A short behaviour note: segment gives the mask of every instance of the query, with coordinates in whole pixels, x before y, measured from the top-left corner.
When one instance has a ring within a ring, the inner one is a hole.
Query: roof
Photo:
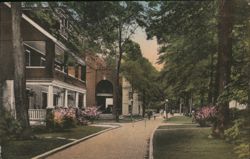
[[[84,65],[85,65],[85,62],[79,57],[69,49],[57,39],[52,35],[44,29],[31,19],[29,17],[22,13],[22,18],[25,20],[35,28],[39,31],[45,36],[49,39],[53,41],[54,43],[60,47],[65,51],[71,55],[77,60],[79,64]],[[11,8],[11,4],[7,2],[4,2],[4,3],[7,7]]]

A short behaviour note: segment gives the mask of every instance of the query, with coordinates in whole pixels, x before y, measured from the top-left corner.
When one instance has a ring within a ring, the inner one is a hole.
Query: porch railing
[[[29,111],[29,119],[32,121],[45,121],[46,117],[46,109],[29,109],[28,113]]]

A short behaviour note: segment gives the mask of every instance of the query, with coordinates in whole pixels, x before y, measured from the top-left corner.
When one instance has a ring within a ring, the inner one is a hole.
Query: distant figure
[[[165,109],[163,113],[163,118],[166,118],[167,116]]]
[[[157,113],[153,112],[154,121],[156,118],[156,114]]]
[[[195,122],[195,110],[192,110],[191,114],[192,116],[192,123]]]
[[[151,111],[148,111],[147,114],[149,121],[151,118]]]

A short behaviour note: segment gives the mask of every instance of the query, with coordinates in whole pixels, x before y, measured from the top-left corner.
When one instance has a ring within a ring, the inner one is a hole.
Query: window
[[[86,66],[81,66],[81,79],[82,81],[86,81]]]
[[[31,60],[31,54],[29,50],[25,50],[25,61],[26,59],[25,63],[26,61],[26,66],[30,66]]]
[[[128,110],[128,112],[132,114],[132,105],[129,105]]]
[[[42,93],[42,109],[46,109],[47,105],[47,93],[43,92]]]
[[[53,97],[53,105],[56,106],[58,105],[59,96],[56,94],[54,94]]]
[[[79,108],[83,108],[84,107],[83,102],[83,97],[84,95],[80,93],[79,94],[79,100],[78,98],[79,102],[78,100],[78,106]]]
[[[129,99],[132,99],[133,98],[132,93],[133,92],[129,92]]]
[[[41,57],[40,62],[40,66],[45,66],[45,60],[46,62],[45,58]]]
[[[64,37],[66,40],[68,38],[68,34],[67,31],[69,27],[69,23],[67,19],[65,19],[67,18],[63,16],[62,18],[61,16],[60,23],[60,32],[63,38]]]

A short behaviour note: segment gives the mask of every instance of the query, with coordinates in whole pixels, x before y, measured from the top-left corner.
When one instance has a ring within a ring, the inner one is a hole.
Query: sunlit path
[[[145,125],[145,121],[140,121],[133,124],[131,123],[122,124],[122,127],[100,135],[85,141],[77,145],[71,147],[48,157],[50,159],[60,159],[64,158],[77,159],[95,159],[99,158],[106,159],[143,159],[146,154],[147,150],[147,139],[149,139],[152,132],[161,122],[163,118],[158,118],[155,120],[151,119],[146,121],[146,127]]]

